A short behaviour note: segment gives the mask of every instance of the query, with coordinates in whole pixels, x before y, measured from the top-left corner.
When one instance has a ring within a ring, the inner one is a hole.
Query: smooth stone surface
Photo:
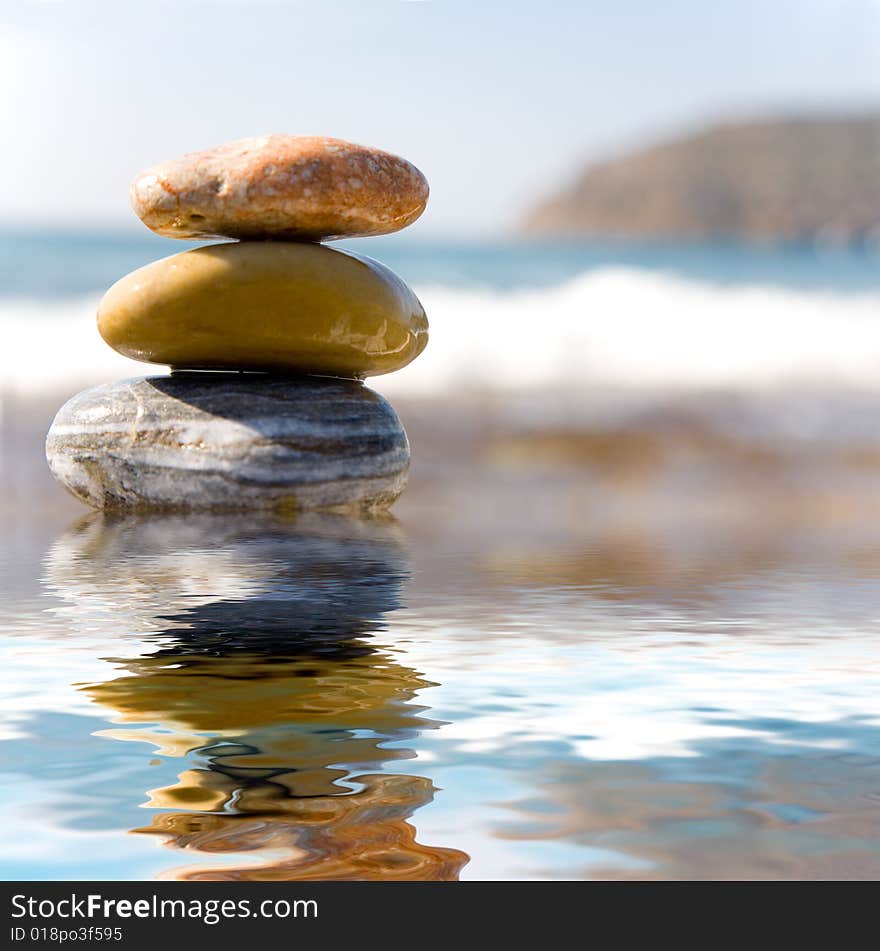
[[[78,498],[97,509],[231,510],[266,509],[289,512],[307,509],[366,511],[386,508],[399,496],[405,484],[409,460],[409,444],[397,415],[386,400],[356,381],[321,378],[285,378],[246,374],[184,373],[168,377],[138,378],[88,389],[70,399],[58,413],[47,436],[46,455],[54,476]]]
[[[111,286],[98,309],[98,328],[105,341],[120,353],[137,360],[193,369],[242,369],[324,373],[341,376],[360,377],[392,372],[411,362],[427,345],[428,322],[423,308],[410,288],[389,269],[371,259],[313,244],[245,243],[223,244],[187,251],[140,268]]]
[[[410,162],[386,152],[331,137],[275,135],[239,140],[162,163],[136,176],[130,195],[133,209],[146,226],[161,235],[180,238],[227,237],[249,239],[315,240],[384,234],[398,231],[415,221],[425,209],[429,191],[426,179]]]

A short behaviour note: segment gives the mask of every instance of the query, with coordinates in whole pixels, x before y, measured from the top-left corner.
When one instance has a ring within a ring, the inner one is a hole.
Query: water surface
[[[37,589],[12,591],[4,610],[3,873],[7,878],[359,879],[876,877],[880,872],[880,720],[877,560],[849,535],[794,551],[760,533],[695,534],[636,537],[581,528],[537,539],[534,524],[490,533],[408,531],[405,523],[308,516],[290,522],[235,516],[110,518],[94,515],[73,520],[36,555]]]

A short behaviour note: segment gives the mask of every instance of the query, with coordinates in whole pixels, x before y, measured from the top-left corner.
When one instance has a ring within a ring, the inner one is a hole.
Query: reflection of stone
[[[193,867],[177,870],[172,877],[184,880],[455,880],[469,857],[460,850],[422,845],[415,841],[415,829],[405,821],[416,809],[433,799],[434,787],[423,777],[379,774],[359,777],[364,789],[357,794],[331,797],[283,798],[271,784],[246,790],[236,803],[237,815],[199,812],[173,812],[156,815],[151,825],[134,831],[164,835],[175,847],[206,854],[230,856],[227,864],[206,868]],[[204,790],[205,798],[199,805],[202,810],[210,802],[216,779],[210,781],[212,789],[188,778],[183,789]]]
[[[210,628],[223,637],[223,647],[264,645],[273,649],[292,637],[325,632],[334,640],[369,632],[378,625],[384,613],[397,608],[400,588],[408,572],[406,553],[397,526],[392,519],[355,519],[309,512],[289,521],[256,514],[200,514],[141,517],[94,514],[83,517],[55,542],[47,557],[45,583],[65,605],[58,610],[74,628],[111,633],[144,633],[173,628],[184,638],[188,623],[173,617],[205,607],[196,633],[204,644]],[[212,613],[218,614],[213,625],[207,622]]]
[[[324,641],[320,653],[310,641],[301,655],[283,656],[294,652],[290,643],[278,653],[250,653],[237,649],[217,657],[190,651],[188,641],[150,656],[122,662],[130,675],[84,688],[94,700],[118,712],[118,722],[128,725],[107,732],[117,739],[149,741],[167,755],[185,755],[195,749],[208,758],[214,771],[237,778],[242,786],[269,778],[295,796],[333,795],[348,791],[337,783],[361,767],[412,756],[411,751],[384,745],[412,737],[436,724],[418,715],[422,708],[411,704],[418,690],[429,685],[413,671],[393,662],[383,651],[354,654],[351,643],[343,640],[334,645]],[[219,640],[212,628],[207,638],[216,651]],[[172,805],[173,794],[161,804]]]
[[[435,725],[412,700],[429,683],[367,639],[382,625],[384,614],[397,608],[408,563],[391,522],[353,522],[333,516],[313,516],[288,523],[241,517],[115,519],[98,516],[80,523],[54,546],[48,561],[47,583],[71,605],[70,618],[88,625],[104,610],[102,625],[146,633],[157,648],[145,656],[106,658],[126,672],[112,680],[82,687],[93,700],[116,711],[120,725],[102,734],[116,739],[149,742],[167,756],[188,756],[196,767],[182,770],[175,785],[149,791],[149,807],[188,811],[156,817],[151,829],[171,834],[171,843],[201,848],[178,838],[193,809],[212,831],[207,851],[223,851],[227,819],[240,831],[243,851],[281,847],[259,837],[290,844],[282,860],[260,873],[270,877],[348,877],[416,877],[451,877],[466,859],[462,854],[418,845],[405,819],[432,797],[433,786],[421,777],[362,775],[389,761],[414,755],[400,743]],[[212,591],[212,565],[220,569]]]

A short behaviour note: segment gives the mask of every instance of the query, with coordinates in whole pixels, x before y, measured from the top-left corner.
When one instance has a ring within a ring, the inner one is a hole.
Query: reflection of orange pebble
[[[470,856],[456,849],[426,846],[415,841],[416,830],[405,819],[433,798],[434,788],[429,780],[415,776],[374,774],[358,777],[365,789],[352,795],[273,799],[270,786],[243,790],[237,804],[240,814],[166,813],[155,816],[151,825],[133,831],[167,836],[170,846],[209,854],[242,853],[254,857],[273,852],[271,862],[257,866],[250,863],[208,868],[190,865],[165,876],[176,880],[201,881],[431,880],[455,881]]]

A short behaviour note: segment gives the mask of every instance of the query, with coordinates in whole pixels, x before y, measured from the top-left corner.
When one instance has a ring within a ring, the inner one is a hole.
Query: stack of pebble
[[[277,135],[239,141],[165,163],[138,176],[132,187],[132,205],[144,224],[161,235],[187,239],[225,238],[237,240],[186,251],[139,269],[118,281],[104,296],[98,311],[98,330],[109,345],[127,357],[172,366],[171,376],[136,378],[83,391],[61,407],[47,436],[47,459],[54,475],[76,496],[97,508],[192,509],[380,509],[392,504],[404,487],[409,460],[408,438],[390,404],[362,384],[362,377],[395,371],[415,359],[427,345],[427,318],[416,296],[400,278],[376,261],[318,243],[327,239],[391,233],[412,223],[425,208],[429,189],[423,175],[407,161],[381,151],[330,138]]]

